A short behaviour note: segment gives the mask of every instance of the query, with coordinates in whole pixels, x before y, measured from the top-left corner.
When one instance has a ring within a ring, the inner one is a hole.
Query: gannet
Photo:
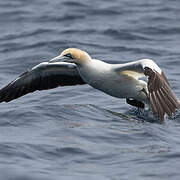
[[[3,88],[0,91],[0,102],[8,102],[27,94],[39,90],[44,90],[54,88],[61,86],[79,85],[88,84],[94,88],[114,97],[121,98],[125,98],[128,104],[141,108],[148,106],[151,108],[156,119],[163,121],[166,113],[170,118],[180,106],[179,101],[172,91],[168,81],[164,73],[154,61],[150,59],[144,59],[132,62],[121,64],[110,64],[96,59],[92,59],[88,53],[79,49],[73,48],[67,48],[60,55],[47,62],[43,62],[22,74]],[[147,82],[140,78],[144,76],[147,77]]]

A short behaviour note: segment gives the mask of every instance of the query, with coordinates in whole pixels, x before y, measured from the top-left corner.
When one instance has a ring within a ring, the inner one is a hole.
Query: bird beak
[[[60,55],[50,60],[49,63],[63,62],[68,62],[69,58],[65,56]]]

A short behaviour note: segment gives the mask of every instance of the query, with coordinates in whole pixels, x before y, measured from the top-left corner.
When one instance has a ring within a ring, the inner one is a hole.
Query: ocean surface
[[[163,123],[149,122],[146,117],[142,120],[133,113],[134,109],[123,100],[111,97],[92,88],[87,85],[82,86],[62,87],[46,91],[36,92],[22,97],[9,103],[0,103],[0,180],[129,180],[133,179],[142,180],[180,180],[180,116],[173,119],[166,118]],[[180,99],[180,0],[135,0],[115,0],[111,1],[105,0],[94,1],[88,0],[0,0],[0,87],[4,86],[23,72],[43,61],[47,61],[61,53],[65,48],[74,47],[87,51],[92,57],[110,62],[122,63],[143,58],[152,58],[163,70],[167,76],[174,92]]]

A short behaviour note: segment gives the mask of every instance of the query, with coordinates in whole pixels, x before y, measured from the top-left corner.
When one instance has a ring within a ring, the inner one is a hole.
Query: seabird
[[[154,61],[149,59],[144,59],[132,62],[121,64],[110,64],[96,59],[92,59],[88,53],[79,49],[73,48],[69,48],[65,50],[58,56],[52,59],[48,62],[43,62],[22,74],[3,88],[0,91],[0,102],[8,102],[18,98],[26,94],[39,90],[44,90],[54,88],[61,86],[80,85],[87,84],[105,93],[118,98],[125,98],[127,103],[135,107],[144,108],[146,104],[151,108],[156,119],[163,121],[166,113],[171,118],[173,115],[180,106],[179,101],[172,91],[168,81],[164,73]],[[141,79],[143,76],[147,76],[147,82]]]

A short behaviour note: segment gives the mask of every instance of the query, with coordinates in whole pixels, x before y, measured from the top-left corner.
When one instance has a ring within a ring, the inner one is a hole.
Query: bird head
[[[87,52],[86,54],[86,52],[76,48],[69,48],[67,49],[66,49],[58,56],[50,60],[49,63],[62,62],[74,63],[78,65],[81,65],[91,60],[91,58]]]

